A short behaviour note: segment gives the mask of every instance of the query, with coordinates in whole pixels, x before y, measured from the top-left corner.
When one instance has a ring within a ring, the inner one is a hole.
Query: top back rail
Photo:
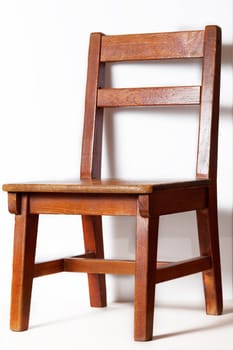
[[[158,33],[152,34],[144,34],[109,36],[103,36],[102,41],[100,61],[103,62],[126,61],[152,60],[169,59],[194,58],[199,58],[203,57],[203,41],[204,31],[187,31],[185,32]]]

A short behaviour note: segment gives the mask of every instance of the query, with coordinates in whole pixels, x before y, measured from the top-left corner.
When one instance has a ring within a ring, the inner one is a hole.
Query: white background
[[[219,166],[218,171],[219,219],[224,295],[224,299],[232,299],[232,98],[232,0],[187,1],[121,0],[78,1],[64,0],[7,0],[0,3],[0,184],[11,182],[73,179],[78,178],[80,157],[88,43],[90,32],[99,31],[109,34],[154,32],[193,29],[201,29],[208,24],[217,24],[222,28],[223,41],[220,130],[219,135]],[[106,176],[151,177],[160,177],[169,174],[176,176],[190,176],[194,171],[197,124],[195,109],[188,117],[188,109],[176,109],[174,117],[164,108],[155,113],[158,118],[152,118],[153,111],[149,109],[149,117],[142,117],[133,111],[107,115],[104,140],[103,171]],[[37,254],[39,260],[82,252],[81,227],[78,217],[51,217],[41,218]],[[166,259],[184,258],[197,254],[196,229],[193,212],[162,218],[159,257]],[[13,233],[13,217],[7,211],[7,194],[0,192],[0,303],[8,319]],[[176,65],[176,75],[172,75],[170,66],[159,66],[148,70],[142,65],[137,65],[140,71],[138,77],[124,66],[119,66],[112,70],[113,76],[111,83],[117,86],[127,85],[128,81],[135,85],[151,85],[152,81],[167,83],[163,75],[167,70],[175,83],[186,84],[189,73],[195,84],[194,73],[199,71],[192,61],[183,74],[180,70],[180,65]],[[132,218],[108,219],[104,221],[106,246],[106,256],[132,258],[134,254],[134,222]],[[203,300],[200,275],[159,286],[157,296],[161,301],[181,300]],[[133,282],[131,278],[108,277],[109,300],[131,300],[133,296]],[[45,294],[40,295],[44,282],[39,278],[35,287],[39,297],[47,298]],[[56,281],[58,288],[66,288],[61,275],[50,279]],[[86,290],[78,289],[80,304]],[[161,150],[165,151],[165,157],[161,157]],[[51,290],[53,286],[45,277]],[[182,155],[175,158],[177,152]]]

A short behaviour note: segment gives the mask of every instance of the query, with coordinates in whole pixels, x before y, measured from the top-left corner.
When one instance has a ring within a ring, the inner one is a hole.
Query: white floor
[[[70,283],[70,276],[63,276],[62,281],[54,275],[47,280],[37,279],[34,285],[30,325],[30,329],[25,332],[13,332],[9,330],[9,298],[5,295],[9,293],[9,287],[0,303],[0,350],[42,350],[56,350],[75,349],[88,350],[92,349],[101,350],[116,349],[129,350],[133,349],[180,350],[204,349],[219,350],[233,350],[233,301],[226,301],[224,307],[224,314],[220,316],[207,316],[204,311],[203,305],[191,302],[159,302],[156,306],[153,341],[147,342],[133,342],[133,303],[127,302],[110,302],[107,308],[101,309],[90,308],[88,304],[88,297],[84,296],[85,284],[79,279],[79,287],[76,282]],[[82,296],[79,295],[80,287],[82,288]]]

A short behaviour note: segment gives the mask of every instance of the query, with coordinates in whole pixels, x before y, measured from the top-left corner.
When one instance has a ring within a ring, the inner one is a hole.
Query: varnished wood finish
[[[60,272],[64,272],[65,270],[64,264],[65,258],[61,258],[63,259],[58,259],[45,262],[35,263],[34,266],[34,277],[40,277],[46,275],[52,274]],[[95,256],[96,255],[92,253],[88,253],[86,254],[79,255],[77,256],[71,257],[71,259],[76,258],[80,258],[78,259],[85,258],[94,258]]]
[[[22,197],[21,210],[20,214],[16,215],[15,222],[14,244],[13,265],[12,290],[11,299],[11,329],[17,331],[26,330],[28,327],[30,308],[30,304],[32,285],[34,274],[34,264],[36,244],[37,235],[38,215],[28,214],[29,198],[25,193]]]
[[[203,68],[201,98],[199,128],[198,154],[197,163],[197,175],[201,175],[216,181],[217,173],[217,161],[218,139],[219,111],[219,96],[220,76],[221,54],[221,32],[219,28],[214,26],[208,26],[205,31],[204,44],[204,51]]]
[[[208,270],[212,268],[212,262],[210,257],[208,256],[202,256],[197,258],[189,259],[186,261],[170,263],[171,264],[166,264],[163,266],[157,269],[155,273],[155,283],[159,283],[178,278],[187,276],[191,274],[194,274],[199,272]]]
[[[36,263],[34,266],[34,277],[39,277],[60,272],[87,272],[90,274],[100,274],[98,275],[109,274],[135,275],[136,264],[134,260],[101,259],[97,259],[95,253],[89,253],[81,255],[67,258],[54,260],[47,262]],[[210,256],[201,256],[183,261],[170,262],[158,261],[154,264],[153,269],[155,272],[154,283],[159,283],[183,277],[203,271],[207,271],[212,269],[212,261]]]
[[[10,213],[15,214],[20,214],[21,210],[21,195],[13,192],[9,192],[8,195],[8,209]],[[7,186],[6,187],[7,189]]]
[[[64,260],[64,271],[75,272],[85,272],[99,274],[108,274],[135,275],[135,262],[127,260],[122,261],[109,259],[84,259],[68,258]]]
[[[88,274],[90,301],[91,305],[97,307],[106,307],[106,296],[105,273],[135,275],[135,300],[134,339],[142,341],[152,339],[155,290],[155,284],[202,271],[207,314],[218,314],[222,313],[222,293],[217,212],[217,189],[216,185],[217,167],[217,155],[220,73],[221,43],[221,29],[216,26],[207,26],[204,30],[167,33],[116,35],[91,34],[89,52],[80,176],[80,180],[60,183],[41,183],[7,184],[2,187],[8,193],[8,210],[16,216],[15,229],[11,314],[11,329],[16,330],[26,330],[28,325],[33,278],[60,272],[84,272]],[[130,181],[115,179],[101,180],[101,165],[103,122],[103,108],[122,107],[161,106],[181,106],[198,105],[200,109],[196,173],[193,179],[150,181]],[[203,71],[201,86],[187,86],[136,88],[105,88],[105,62],[174,59],[201,58]],[[34,264],[38,218],[42,214],[58,214],[81,215],[82,219],[85,251],[83,255]],[[197,211],[198,232],[200,247],[200,256],[180,262],[157,262],[157,252],[159,221],[161,215],[183,212],[193,210]],[[102,215],[123,215],[136,217],[136,257],[133,261],[104,258],[104,250],[102,230]]]
[[[190,188],[200,186],[208,186],[211,182],[207,179],[193,177],[193,179],[184,179],[176,180],[172,179],[149,181],[128,181],[120,179],[108,179],[104,180],[88,179],[66,183],[54,183],[34,183],[12,184],[7,184],[3,185],[3,190],[9,192],[9,201],[12,208],[15,208],[16,198],[14,199],[15,193],[27,192],[28,193],[64,193],[79,194],[81,193],[88,194],[149,194],[157,190],[161,190],[179,188]]]
[[[87,79],[84,124],[83,130],[82,149],[81,168],[80,173],[81,179],[89,178],[100,179],[101,169],[102,140],[103,124],[103,109],[99,108],[96,108],[97,102],[97,93],[98,89],[104,86],[105,73],[104,64],[100,64],[100,58],[101,42],[102,36],[100,32],[91,34],[89,50]]]
[[[58,259],[53,261],[38,263],[34,264],[34,277],[40,277],[46,275],[62,272],[64,271],[64,259]]]
[[[88,215],[135,215],[136,211],[136,196],[131,196],[123,194],[121,195],[112,195],[106,194],[101,196],[93,194],[83,194],[77,195],[59,194],[61,195],[45,193],[36,194],[34,192],[30,197],[30,213],[37,214],[58,214],[62,212],[63,214]]]
[[[140,214],[140,209],[138,204],[137,226],[136,243],[136,256],[135,279],[135,291],[134,310],[135,314],[134,323],[134,339],[140,341],[151,340],[152,338],[154,310],[155,286],[155,282],[154,275],[156,274],[155,263],[157,259],[157,251],[158,235],[159,217],[142,217]]]
[[[186,86],[184,87],[169,87],[139,88],[115,88],[99,89],[98,94],[97,103],[98,107],[122,107],[145,106],[155,106],[178,105],[198,105],[200,102],[200,86]]]
[[[209,192],[209,203],[208,207],[202,210],[197,210],[197,218],[199,238],[200,247],[200,251],[201,255],[207,255],[211,257],[212,261],[212,268],[208,270],[203,272],[203,283],[205,295],[206,305],[206,313],[214,315],[218,315],[222,313],[223,306],[222,293],[221,274],[219,245],[218,226],[217,203],[217,197],[216,186],[212,186],[214,187]]]
[[[84,215],[86,216],[82,216],[82,220],[84,239],[85,250],[86,254],[90,254],[90,253],[94,255],[97,260],[99,258],[104,259],[104,250],[102,228],[102,216]],[[103,307],[107,305],[106,296],[106,288],[105,275],[101,275],[96,272],[86,270],[88,273],[89,293],[90,297],[90,302],[91,306],[98,307]],[[99,205],[97,203],[97,208]]]
[[[204,209],[207,205],[208,188],[205,186],[201,187],[197,186],[198,187],[182,188],[176,188],[164,190],[156,191],[151,196],[151,200],[150,211],[149,215],[163,215],[194,210],[197,209]],[[144,216],[143,214],[143,212],[140,214]]]
[[[190,31],[188,32],[162,33],[156,33],[144,35],[130,34],[132,35],[103,36],[102,40],[101,61],[103,62],[126,61],[130,61],[164,59],[191,58],[198,58],[203,56],[203,31]]]

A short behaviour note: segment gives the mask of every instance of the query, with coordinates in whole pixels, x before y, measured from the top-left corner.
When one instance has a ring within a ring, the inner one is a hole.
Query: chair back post
[[[197,177],[201,177],[208,178],[215,182],[216,182],[217,172],[217,160],[218,138],[219,110],[220,80],[221,49],[221,29],[217,26],[206,26],[204,35],[203,62],[201,97],[201,102],[199,120],[199,132],[198,141],[197,162],[196,173]]]
[[[88,59],[88,65],[86,89],[85,108],[85,113],[83,131],[80,175],[81,179],[99,179],[101,175],[102,142],[103,124],[103,108],[96,108],[97,102],[97,96],[98,88],[103,87],[105,78],[105,64],[100,62],[101,43],[102,35],[101,33],[92,33],[90,37],[90,41]]]

